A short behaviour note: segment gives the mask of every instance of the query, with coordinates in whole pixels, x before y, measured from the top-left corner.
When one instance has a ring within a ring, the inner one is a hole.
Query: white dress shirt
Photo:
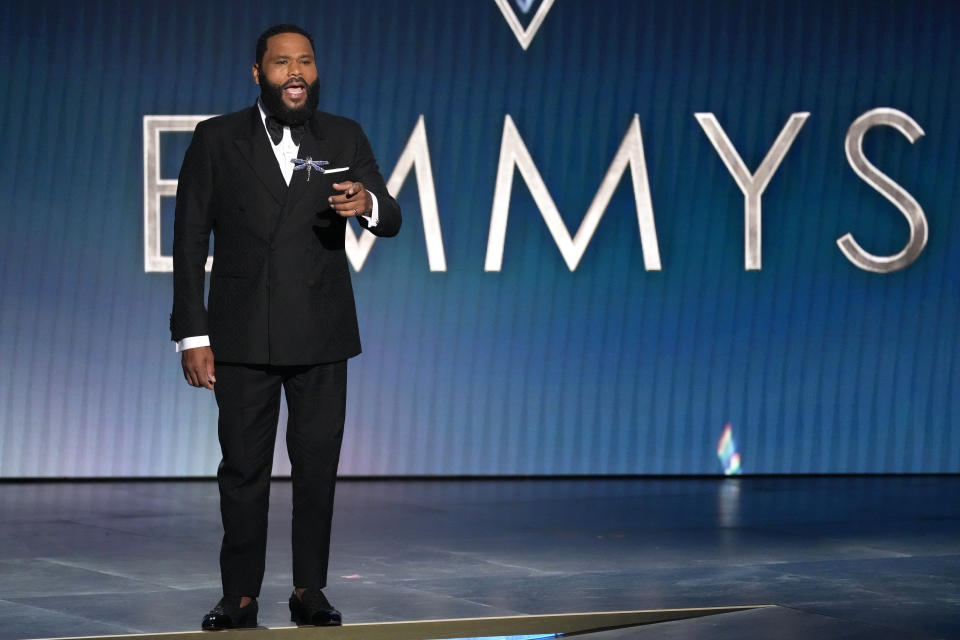
[[[283,126],[283,136],[279,144],[273,144],[266,126],[267,113],[261,101],[258,99],[257,104],[265,130],[270,141],[276,158],[285,181],[288,187],[292,179],[294,168],[292,160],[298,157],[299,145],[294,143],[289,126]],[[176,352],[210,345],[209,335],[185,337],[174,345]],[[376,196],[368,191],[372,201],[372,211],[368,214],[362,214],[368,223],[368,229],[376,226],[379,218],[378,211],[378,202]]]

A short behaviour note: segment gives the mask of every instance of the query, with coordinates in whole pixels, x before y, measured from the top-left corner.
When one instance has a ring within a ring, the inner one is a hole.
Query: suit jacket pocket
[[[245,275],[216,273],[211,276],[208,306],[210,315],[221,315],[225,314],[231,316],[245,313],[245,307],[249,305],[256,289],[256,280]]]

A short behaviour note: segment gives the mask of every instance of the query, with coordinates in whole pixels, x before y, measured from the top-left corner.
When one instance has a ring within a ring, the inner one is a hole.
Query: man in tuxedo
[[[318,77],[312,37],[295,25],[276,25],[259,37],[252,74],[261,94],[255,106],[198,124],[179,175],[174,228],[174,295],[171,330],[188,384],[214,391],[219,410],[218,434],[223,457],[217,472],[224,532],[220,555],[223,597],[201,622],[204,630],[257,626],[258,595],[264,573],[269,485],[282,387],[288,404],[287,445],[292,467],[293,510],[292,537],[294,589],[288,605],[297,624],[337,625],[342,616],[324,597],[335,481],[345,415],[347,359],[360,353],[355,305],[344,246],[346,219],[354,216],[362,227],[379,236],[395,236],[402,222],[398,203],[389,195],[369,144],[358,123],[318,111]],[[204,308],[204,270],[211,230],[215,238],[208,306]]]

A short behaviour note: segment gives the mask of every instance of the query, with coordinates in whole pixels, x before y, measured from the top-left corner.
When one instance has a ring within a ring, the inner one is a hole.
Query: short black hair
[[[310,43],[311,49],[315,50],[314,46],[314,42],[311,34],[301,27],[291,24],[279,24],[270,27],[260,34],[257,40],[256,47],[256,62],[259,67],[261,63],[267,47],[267,40],[271,37],[279,34],[288,33],[295,33],[306,37]]]

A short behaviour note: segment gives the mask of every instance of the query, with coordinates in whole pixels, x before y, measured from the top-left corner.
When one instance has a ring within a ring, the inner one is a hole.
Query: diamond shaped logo
[[[554,0],[542,0],[539,6],[533,13],[533,17],[524,25],[514,8],[515,5],[526,21],[537,0],[494,0],[522,48],[526,51],[553,5]]]

